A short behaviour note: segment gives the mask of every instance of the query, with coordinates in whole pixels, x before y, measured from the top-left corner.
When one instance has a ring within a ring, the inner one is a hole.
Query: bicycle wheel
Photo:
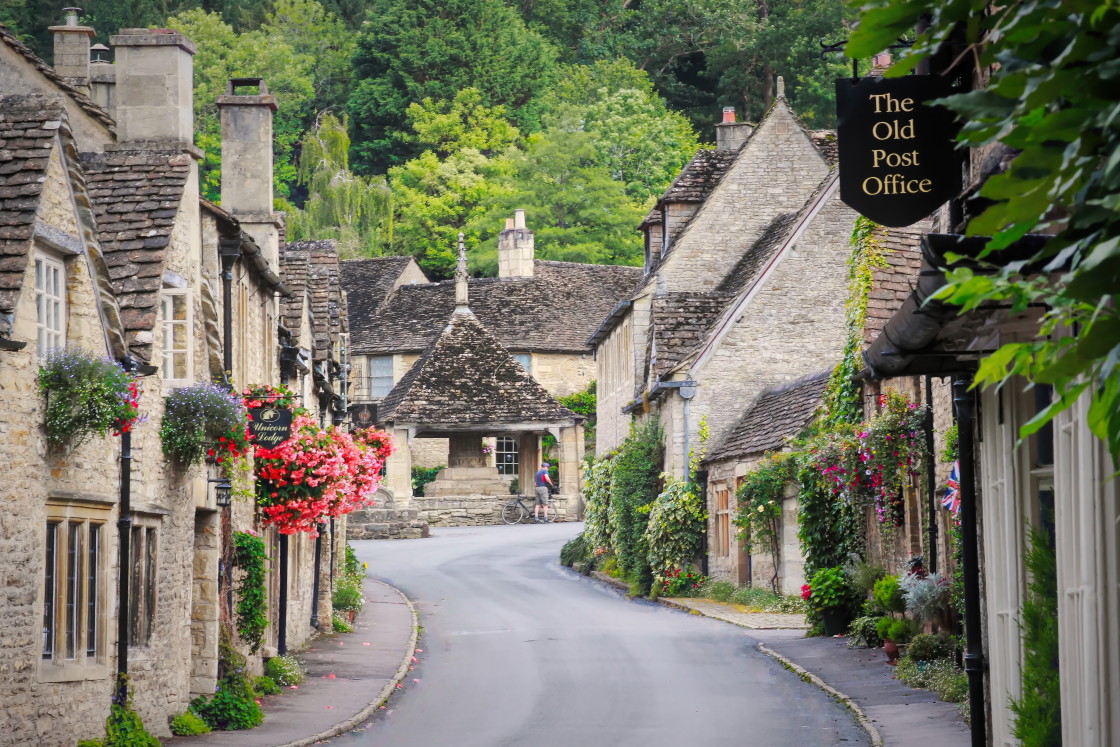
[[[505,504],[502,510],[502,519],[507,524],[516,524],[521,522],[524,518],[527,512],[525,508],[520,502],[515,500]]]

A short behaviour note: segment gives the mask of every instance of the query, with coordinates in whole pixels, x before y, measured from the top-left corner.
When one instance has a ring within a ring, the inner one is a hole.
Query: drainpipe
[[[683,471],[684,477],[687,481],[690,476],[690,446],[689,437],[690,415],[690,400],[695,397],[697,390],[697,386],[695,382],[689,380],[681,383],[678,391],[683,401]]]
[[[317,629],[320,627],[319,612],[320,588],[320,579],[322,552],[322,534],[326,527],[324,524],[319,524],[316,529],[317,533],[315,545],[314,573],[313,590],[313,608],[310,623],[313,628]]]
[[[117,689],[114,699],[117,704],[124,706],[128,699],[128,688],[127,684],[130,607],[129,582],[130,556],[130,544],[132,523],[130,502],[131,498],[131,431],[125,431],[121,436],[119,508],[118,525],[119,539],[118,584],[119,606],[117,639]],[[125,370],[131,372],[134,368],[134,361],[127,354],[122,364]]]
[[[976,497],[975,484],[975,461],[973,431],[975,411],[969,376],[958,375],[953,377],[952,385],[958,433],[961,512],[962,569],[964,578],[964,591],[966,644],[964,658],[964,668],[968,678],[971,714],[971,744],[975,747],[986,747],[986,726],[983,677],[984,656],[981,636]]]
[[[219,256],[222,268],[223,302],[223,382],[231,391],[233,331],[232,326],[232,291],[233,269],[241,256],[241,235],[234,238],[225,237],[219,238]],[[219,577],[225,585],[226,612],[232,619],[233,601],[232,578],[232,544],[231,540],[232,524],[232,504],[223,508],[221,517],[222,557],[219,563]]]
[[[937,521],[938,513],[938,503],[936,497],[935,457],[934,452],[934,427],[932,385],[932,375],[925,375],[925,388],[926,392],[925,403],[927,408],[925,428],[925,438],[927,454],[926,475],[928,504],[929,524],[928,532],[929,538],[929,548],[927,554],[927,568],[930,573],[936,573],[938,566],[938,555],[937,551],[938,531]]]

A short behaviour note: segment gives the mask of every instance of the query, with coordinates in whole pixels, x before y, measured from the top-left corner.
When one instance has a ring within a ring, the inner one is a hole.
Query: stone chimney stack
[[[245,230],[263,250],[274,268],[278,260],[279,235],[277,221],[273,211],[273,116],[277,109],[276,97],[269,94],[264,80],[259,78],[233,78],[227,84],[226,94],[216,98],[220,113],[222,145],[221,206],[239,220]],[[237,88],[255,88],[251,93],[236,94]]]
[[[753,130],[753,126],[746,122],[736,122],[736,115],[734,107],[724,107],[722,120],[716,127],[716,136],[717,150],[724,151],[736,151],[746,142]]]
[[[90,92],[90,98],[114,116],[115,98],[116,69],[110,58],[111,50],[103,44],[97,44],[90,47],[90,64],[89,68]]]
[[[114,113],[117,124],[118,143],[143,142],[149,144],[180,145],[193,150],[193,57],[197,48],[190,39],[170,29],[122,29],[121,33],[110,37],[116,59],[116,104]]]
[[[465,236],[461,231],[458,235],[458,253],[455,277],[455,313],[470,313],[469,304],[469,277],[465,249]]]
[[[516,209],[513,220],[506,219],[506,228],[499,234],[498,247],[499,278],[522,277],[532,277],[535,254],[535,244],[534,233],[526,228],[524,209]]]
[[[81,9],[76,7],[63,8],[66,14],[65,25],[48,27],[54,38],[54,65],[56,72],[69,83],[85,93],[89,93],[90,75],[90,38],[96,34],[93,28],[79,25],[78,20]]]

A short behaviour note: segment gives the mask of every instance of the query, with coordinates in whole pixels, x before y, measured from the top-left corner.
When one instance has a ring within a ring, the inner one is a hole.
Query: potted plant
[[[907,609],[899,577],[895,575],[888,575],[875,582],[873,588],[873,597],[875,601],[886,613],[903,613]]]
[[[951,605],[951,585],[948,578],[936,573],[925,575],[909,574],[900,580],[899,585],[904,597],[906,609],[917,621],[924,623],[930,623],[932,628],[936,630],[947,626]]]
[[[824,627],[825,634],[831,636],[842,634],[847,628],[850,617],[850,606],[853,595],[853,591],[841,566],[819,569],[813,576],[809,584],[809,592],[808,601],[810,608],[818,614]]]
[[[895,664],[902,653],[902,649],[918,631],[918,626],[914,621],[906,618],[899,618],[891,616],[883,616],[876,625],[877,632],[883,640],[883,647],[888,659],[888,663]]]
[[[160,431],[163,453],[184,468],[201,462],[204,458],[215,463],[243,454],[249,447],[246,415],[241,398],[216,384],[199,383],[189,386],[172,389],[166,398],[166,405]]]

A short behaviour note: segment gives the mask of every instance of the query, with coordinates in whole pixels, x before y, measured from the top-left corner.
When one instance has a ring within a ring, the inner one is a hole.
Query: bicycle
[[[533,516],[533,512],[523,501],[524,499],[535,503],[535,497],[516,495],[502,508],[502,518],[505,524],[518,524]],[[546,523],[552,520],[545,518]]]

